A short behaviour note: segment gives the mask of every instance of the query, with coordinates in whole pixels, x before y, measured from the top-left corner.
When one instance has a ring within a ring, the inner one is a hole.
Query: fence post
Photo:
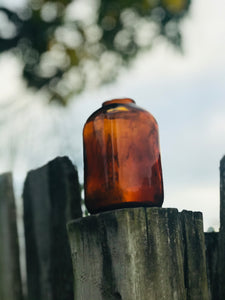
[[[205,272],[205,257],[200,258],[199,279],[195,287],[205,288],[197,293],[200,298],[195,297],[197,294],[190,282],[196,278],[196,260],[191,257],[193,247],[186,247],[188,243],[195,242],[199,236],[196,256],[202,255],[204,248],[204,244],[201,216],[194,214],[191,221],[196,220],[194,225],[190,223],[190,218],[186,217],[187,213],[179,214],[176,209],[144,208],[121,209],[90,216],[69,222],[67,226],[69,237],[74,270],[74,287],[76,300],[96,299],[101,300],[134,300],[138,299],[147,300],[169,299],[174,300],[185,300],[187,294],[189,299],[201,299],[208,300],[206,274],[200,274]],[[189,282],[186,286],[187,271],[189,275]],[[189,229],[196,225],[195,231]]]
[[[225,298],[225,156],[221,159],[220,164],[220,221],[219,242],[219,254],[218,252],[219,258],[218,268],[219,284],[219,298],[220,300],[224,300]]]
[[[26,179],[23,193],[24,205],[24,216],[27,266],[28,288],[28,300],[73,300],[73,280],[72,265],[66,229],[66,222],[71,219],[76,218],[81,216],[81,205],[80,190],[77,172],[71,162],[67,157],[57,158],[40,168],[29,172]]]
[[[219,300],[219,287],[218,266],[218,237],[219,233],[217,232],[207,232],[205,233],[206,253],[207,272],[208,276],[208,283],[211,296],[211,300]]]
[[[22,300],[22,289],[20,269],[19,260],[19,253],[18,238],[16,218],[16,212],[14,195],[12,181],[12,177],[11,173],[7,173],[0,175],[0,300]]]
[[[187,291],[187,300],[200,299],[209,300],[209,293],[207,277],[206,261],[205,250],[205,241],[203,229],[203,221],[201,212],[183,211],[182,210],[181,214],[181,221],[183,230],[184,252],[184,268],[185,284]]]

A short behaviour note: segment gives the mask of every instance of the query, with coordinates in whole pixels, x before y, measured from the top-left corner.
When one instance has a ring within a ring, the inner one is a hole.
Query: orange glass
[[[115,99],[113,100],[104,102],[101,108],[92,114],[88,119],[84,127],[83,133],[84,151],[84,177],[85,203],[87,208],[90,213],[96,213],[102,211],[125,207],[146,206],[162,206],[163,200],[163,185],[157,122],[151,114],[137,106],[132,99]]]

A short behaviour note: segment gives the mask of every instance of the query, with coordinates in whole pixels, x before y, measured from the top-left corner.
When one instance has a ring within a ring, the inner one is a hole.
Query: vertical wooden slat
[[[77,172],[71,162],[66,156],[61,158],[57,158],[46,165],[36,170],[29,172],[26,179],[23,195],[24,203],[24,218],[25,230],[26,248],[28,287],[28,300],[73,300],[73,280],[72,265],[68,240],[66,229],[66,223],[71,219],[76,218],[81,216],[81,205],[80,190]]]
[[[211,296],[211,300],[218,300],[219,298],[219,287],[218,266],[218,241],[219,233],[217,232],[207,232],[205,233],[206,253],[207,271],[208,277],[208,281],[209,289]]]
[[[184,253],[184,266],[185,284],[187,291],[187,300],[206,300],[210,299],[208,287],[207,274],[206,264],[205,249],[205,242],[203,228],[203,224],[202,213],[199,212],[183,211],[181,213],[181,220],[183,231]]]
[[[219,250],[218,248],[219,256],[218,270],[219,282],[219,300],[224,300],[225,298],[225,156],[221,159],[220,164],[220,221],[219,242]]]
[[[12,177],[11,173],[6,173],[1,175],[0,176],[0,300],[22,300],[22,290],[20,270],[19,259],[19,252],[18,239],[17,226],[16,215],[15,202],[12,181]]]

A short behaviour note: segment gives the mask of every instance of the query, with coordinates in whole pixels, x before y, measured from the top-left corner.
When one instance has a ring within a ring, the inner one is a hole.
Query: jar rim
[[[125,104],[134,103],[135,105],[135,101],[133,99],[129,98],[114,98],[116,99],[108,100],[102,103],[102,106],[104,106],[112,104]]]

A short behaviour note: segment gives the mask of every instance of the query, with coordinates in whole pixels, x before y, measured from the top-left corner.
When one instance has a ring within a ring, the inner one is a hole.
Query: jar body
[[[85,203],[87,208],[90,213],[95,213],[116,208],[141,206],[161,206],[163,202],[163,185],[161,163],[157,122],[151,114],[135,105],[134,101],[130,99],[116,99],[103,103],[102,107],[89,117],[84,127],[83,133],[84,151],[84,177]]]

